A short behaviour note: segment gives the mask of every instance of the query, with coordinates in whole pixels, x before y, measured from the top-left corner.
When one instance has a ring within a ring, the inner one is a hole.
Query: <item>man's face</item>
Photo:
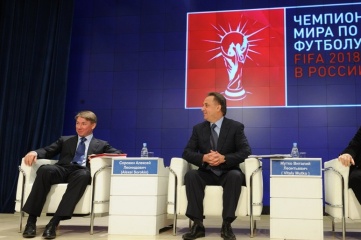
[[[218,102],[214,101],[214,96],[210,96],[206,97],[203,103],[202,111],[204,115],[204,118],[205,120],[213,123],[220,119],[222,117],[221,106]]]
[[[77,134],[81,137],[85,137],[91,134],[96,126],[96,123],[93,123],[86,119],[81,117],[78,117],[76,120],[76,130]]]

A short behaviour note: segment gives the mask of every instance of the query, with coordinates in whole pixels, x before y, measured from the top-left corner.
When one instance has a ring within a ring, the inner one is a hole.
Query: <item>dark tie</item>
[[[216,151],[217,149],[218,135],[216,131],[215,132],[215,127],[217,127],[217,125],[216,124],[212,124],[211,127],[211,142],[212,150]],[[222,174],[222,170],[217,166],[210,166],[211,171],[218,176],[220,176]]]
[[[218,126],[216,124],[212,124],[211,127],[211,140],[212,150],[216,151],[217,149],[218,135],[216,131],[215,132],[215,128]]]
[[[76,150],[75,155],[73,161],[73,163],[76,163],[80,165],[83,165],[83,161],[85,158],[85,143],[84,143],[87,139],[84,137],[83,137],[79,140],[81,140]]]

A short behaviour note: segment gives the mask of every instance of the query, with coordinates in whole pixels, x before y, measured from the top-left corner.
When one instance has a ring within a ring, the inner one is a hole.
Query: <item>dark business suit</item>
[[[351,155],[354,160],[355,164],[356,165],[351,165],[349,175],[349,186],[354,192],[356,197],[361,204],[361,127],[360,127],[357,132],[352,139],[347,147],[343,150],[342,154],[347,153]]]
[[[57,141],[46,147],[36,150],[38,159],[46,158],[51,159],[59,154],[59,161],[53,165],[44,165],[39,168],[37,172],[37,176],[29,196],[23,208],[24,211],[31,215],[40,216],[43,207],[45,203],[48,192],[53,184],[64,183],[68,183],[67,189],[59,205],[55,215],[61,217],[61,219],[70,219],[77,203],[82,196],[87,186],[91,181],[89,162],[87,160],[87,166],[85,167],[72,163],[78,143],[78,135],[73,136],[62,136]],[[122,152],[110,146],[107,142],[93,137],[89,144],[87,155],[105,153],[120,153]]]
[[[207,120],[193,127],[192,135],[183,153],[182,157],[190,163],[199,167],[199,170],[188,171],[185,176],[185,180],[188,205],[186,214],[191,220],[203,218],[203,208],[204,190],[206,185],[221,185],[223,188],[223,211],[222,215],[223,219],[232,222],[236,217],[235,212],[241,191],[241,186],[244,185],[244,175],[239,168],[239,164],[243,162],[251,153],[251,149],[244,133],[244,125],[241,123],[224,117],[219,135],[217,146],[217,151],[225,157],[226,162],[218,166],[224,173],[220,176],[215,175],[209,168],[208,164],[202,161],[204,154],[211,152],[211,140],[210,142],[211,132],[210,124]]]

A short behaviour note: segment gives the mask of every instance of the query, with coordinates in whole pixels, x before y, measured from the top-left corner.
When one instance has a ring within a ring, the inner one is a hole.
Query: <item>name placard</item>
[[[317,177],[321,176],[322,172],[321,163],[322,165],[322,159],[320,158],[287,158],[283,159],[271,159],[271,176],[298,176],[296,177],[305,176],[317,176]]]
[[[147,175],[158,174],[158,158],[136,158],[128,159],[124,158],[126,159],[114,159],[113,161],[112,170],[112,174],[120,175],[124,174],[125,175]]]

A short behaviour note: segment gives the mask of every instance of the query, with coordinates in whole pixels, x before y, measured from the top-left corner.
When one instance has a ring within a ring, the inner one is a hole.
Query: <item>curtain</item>
[[[74,0],[0,0],[0,7],[0,128],[0,212],[5,213],[14,212],[15,196],[19,166],[22,158],[28,151],[47,145],[57,139],[62,133],[65,108],[67,77],[74,4]]]

